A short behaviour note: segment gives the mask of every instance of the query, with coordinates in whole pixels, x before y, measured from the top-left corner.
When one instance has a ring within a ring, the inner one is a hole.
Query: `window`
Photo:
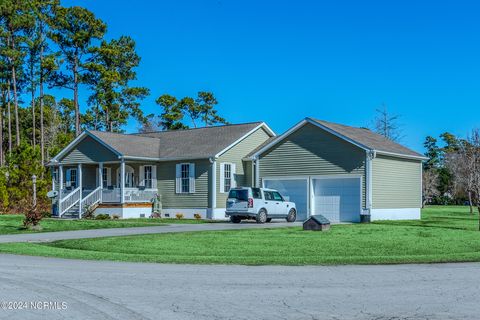
[[[260,199],[262,198],[260,188],[252,188],[252,192],[254,200],[255,199]]]
[[[108,187],[108,181],[109,183],[108,174],[108,168],[102,168],[102,184],[104,188]]]
[[[273,201],[273,195],[271,191],[264,191],[265,200]]]
[[[224,192],[229,192],[229,191],[231,187],[231,181],[232,179],[231,174],[232,176],[231,168],[231,164],[224,164]]]
[[[189,193],[190,189],[190,164],[181,164],[181,192],[184,193]]]
[[[248,201],[248,190],[246,189],[232,189],[234,190],[230,190],[228,197],[228,198],[235,199],[242,201]]]
[[[282,196],[281,196],[279,192],[272,192],[273,198],[276,201],[284,201]]]
[[[70,185],[74,190],[77,186],[77,169],[70,169]]]
[[[152,188],[153,183],[152,182],[152,166],[144,166],[144,178],[145,188]]]
[[[220,192],[223,193],[227,193],[231,190],[229,189],[236,187],[235,175],[236,171],[236,165],[233,163],[221,163],[220,168]]]

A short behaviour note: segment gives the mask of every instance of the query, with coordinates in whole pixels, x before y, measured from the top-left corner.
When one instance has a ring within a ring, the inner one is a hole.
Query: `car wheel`
[[[260,224],[262,224],[266,222],[268,218],[267,216],[267,212],[263,209],[261,209],[256,216],[256,222]]]
[[[231,222],[234,223],[239,223],[241,222],[241,218],[237,216],[231,216],[230,219]]]
[[[271,222],[272,218],[267,218],[266,222],[268,223]]]
[[[295,209],[292,208],[288,213],[287,218],[286,216],[286,221],[289,222],[294,222],[296,219],[296,213]]]

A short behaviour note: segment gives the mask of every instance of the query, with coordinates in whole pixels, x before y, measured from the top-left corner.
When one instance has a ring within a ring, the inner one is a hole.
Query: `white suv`
[[[226,203],[226,215],[230,217],[231,222],[238,223],[245,219],[255,219],[259,223],[270,222],[274,218],[280,218],[285,219],[289,222],[294,222],[296,219],[296,208],[295,203],[287,201],[280,194],[277,190],[263,188],[241,187],[237,187],[230,190]]]

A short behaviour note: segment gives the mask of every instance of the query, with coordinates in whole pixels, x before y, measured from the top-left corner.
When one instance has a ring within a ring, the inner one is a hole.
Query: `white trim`
[[[345,136],[331,129],[312,119],[308,117],[298,123],[281,135],[265,146],[259,150],[253,155],[250,158],[254,159],[267,150],[281,141],[288,136],[302,127],[308,123],[312,124],[354,145],[366,151],[372,151],[376,152],[380,154],[388,155],[396,157],[410,159],[427,160],[428,158],[421,156],[417,156],[395,153],[372,149]]]
[[[214,211],[216,208],[217,197],[216,196],[216,180],[217,182],[216,173],[216,166],[217,162],[218,161],[214,160],[212,162],[211,185],[210,196],[211,206]]]
[[[373,207],[373,173],[372,164],[373,160],[376,156],[376,152],[368,152],[367,150],[366,155],[366,163],[365,167],[366,183],[366,188],[365,192],[366,196],[366,206],[365,206],[367,210],[371,210]]]
[[[123,158],[120,165],[120,193],[121,193],[120,197],[120,201],[123,205],[125,202],[125,161]]]
[[[402,154],[384,151],[378,150],[374,150],[379,154],[389,156],[401,158],[416,160],[428,160],[429,158],[422,156],[418,156]]]
[[[74,147],[82,141],[87,136],[89,136],[114,153],[120,157],[121,155],[118,151],[114,149],[109,145],[104,142],[99,138],[94,135],[87,130],[85,130],[77,137],[70,143],[64,148],[55,156],[49,162],[58,163],[58,159],[61,158]],[[53,165],[55,164],[50,164]]]
[[[258,158],[256,158],[255,161],[255,185],[256,187],[260,187],[260,163]]]
[[[420,208],[423,208],[423,163],[420,163]]]
[[[276,134],[265,124],[267,123],[262,122],[262,123],[253,129],[251,130],[240,138],[235,141],[224,149],[215,155],[216,158],[220,157],[223,154],[229,150],[256,131],[260,128],[264,127],[267,132],[272,136],[276,136]]]
[[[421,208],[391,208],[389,209],[371,209],[371,221],[380,220],[419,220],[421,217]]]

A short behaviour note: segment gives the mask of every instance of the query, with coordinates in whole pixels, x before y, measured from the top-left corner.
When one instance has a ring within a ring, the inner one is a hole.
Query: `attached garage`
[[[421,195],[421,169],[423,156],[366,129],[347,126],[314,119],[306,118],[282,135],[270,140],[249,155],[253,163],[255,175],[255,185],[279,190],[288,199],[295,202],[298,210],[297,220],[304,220],[311,214],[322,214],[333,222],[359,222],[362,214],[370,214],[372,219],[420,219]]]

